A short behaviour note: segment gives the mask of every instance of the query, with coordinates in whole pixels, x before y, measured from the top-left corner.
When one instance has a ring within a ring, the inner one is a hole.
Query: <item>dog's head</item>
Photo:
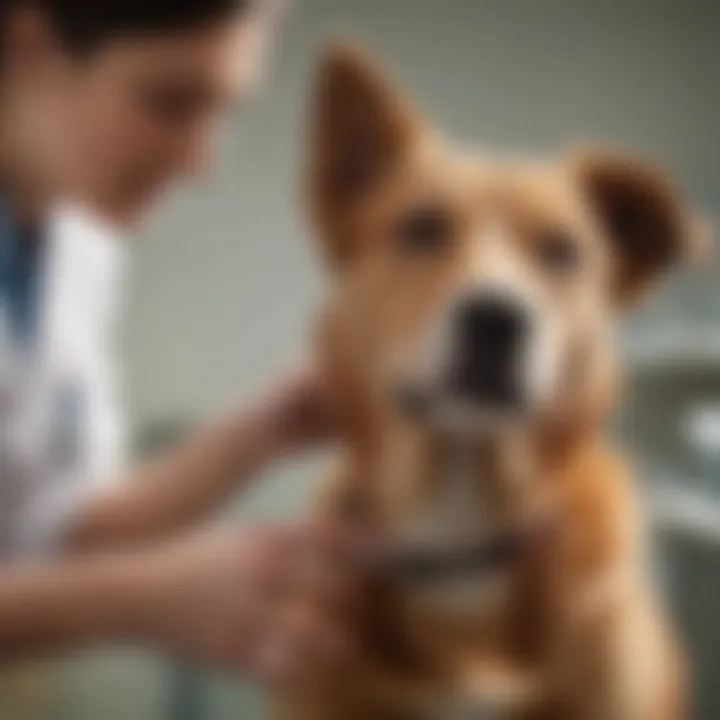
[[[553,162],[497,160],[454,147],[428,126],[382,75],[354,50],[337,47],[328,52],[321,73],[310,183],[312,208],[336,285],[325,328],[334,363],[365,399],[384,412],[454,432],[481,435],[527,424],[573,423],[603,416],[609,408],[615,372],[612,331],[619,314],[687,253],[694,236],[691,214],[659,171],[633,158],[597,150],[573,153]]]

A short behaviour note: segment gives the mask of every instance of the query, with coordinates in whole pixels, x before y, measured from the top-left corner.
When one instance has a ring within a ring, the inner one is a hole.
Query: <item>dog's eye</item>
[[[543,266],[551,272],[560,274],[571,272],[579,265],[581,258],[581,252],[577,242],[570,234],[563,230],[552,230],[543,234],[540,240],[539,249],[539,256]]]
[[[442,208],[433,206],[427,206],[413,211],[401,219],[396,227],[395,234],[400,250],[404,252],[421,253],[438,253],[445,249],[451,241],[453,232],[453,223],[450,214]]]

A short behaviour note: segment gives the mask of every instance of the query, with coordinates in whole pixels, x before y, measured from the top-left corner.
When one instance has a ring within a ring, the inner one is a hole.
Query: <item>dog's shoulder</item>
[[[562,470],[558,481],[563,497],[564,551],[573,566],[584,574],[591,574],[611,568],[633,564],[638,555],[645,522],[639,500],[637,483],[629,463],[622,455],[603,443],[590,443],[574,455]]]

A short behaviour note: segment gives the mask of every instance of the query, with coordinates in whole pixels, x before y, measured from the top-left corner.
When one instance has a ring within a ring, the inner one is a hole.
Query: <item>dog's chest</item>
[[[488,505],[477,480],[468,476],[460,467],[449,471],[439,491],[406,519],[401,532],[402,540],[408,544],[442,550],[451,549],[460,543],[464,543],[482,538],[490,532],[492,523]]]

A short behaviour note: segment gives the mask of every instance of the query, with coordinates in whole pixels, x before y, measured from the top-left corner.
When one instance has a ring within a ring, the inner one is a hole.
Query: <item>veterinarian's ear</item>
[[[619,303],[627,304],[636,299],[671,267],[684,261],[696,259],[708,250],[710,245],[707,229],[698,221],[668,180],[658,169],[642,160],[623,154],[593,150],[588,150],[573,155],[572,167],[598,218],[601,228],[611,245],[616,262],[615,279],[615,292]]]
[[[325,238],[329,260],[336,265],[347,262],[353,251],[353,212],[363,198],[378,185],[402,157],[419,130],[419,118],[400,97],[399,93],[379,70],[357,49],[345,44],[334,44],[326,52],[321,65],[312,126],[312,136],[310,176],[310,199],[318,229]]]

